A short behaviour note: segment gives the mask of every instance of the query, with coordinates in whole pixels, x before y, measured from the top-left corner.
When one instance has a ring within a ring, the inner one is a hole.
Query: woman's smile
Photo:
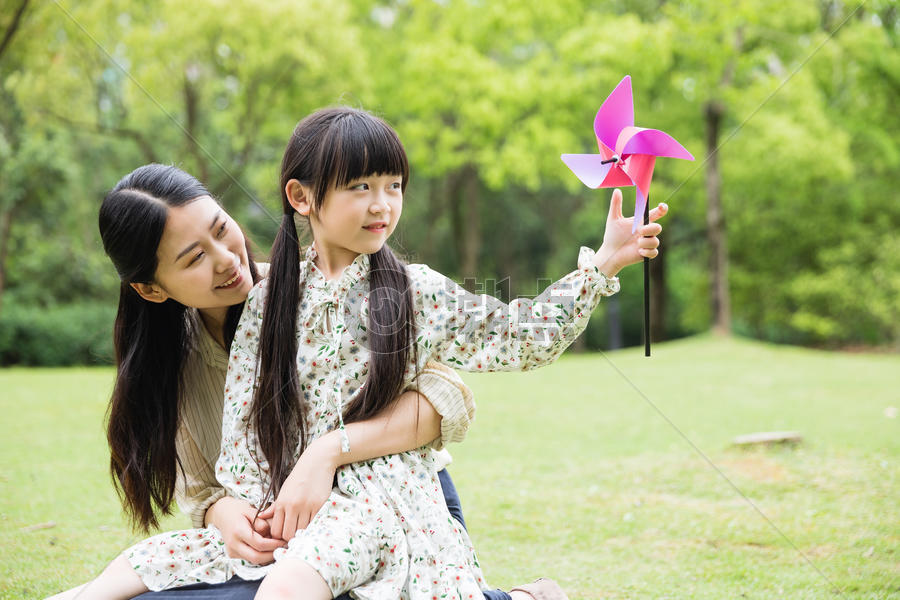
[[[231,289],[240,286],[242,282],[243,278],[241,271],[239,269],[235,269],[233,272],[231,277],[223,283],[216,286],[216,289]]]

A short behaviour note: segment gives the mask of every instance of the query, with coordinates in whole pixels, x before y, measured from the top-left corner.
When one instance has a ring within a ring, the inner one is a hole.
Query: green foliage
[[[70,365],[105,365],[113,362],[112,326],[115,315],[115,306],[100,304],[79,303],[45,308],[31,304],[5,306],[0,316],[0,366],[19,365],[61,366]]]
[[[510,293],[535,294],[539,278],[557,278],[572,268],[579,245],[599,245],[610,192],[584,189],[558,158],[562,152],[593,152],[592,118],[601,101],[625,73],[633,76],[636,124],[668,131],[698,158],[697,162],[660,161],[654,175],[652,200],[671,204],[663,240],[667,260],[667,336],[706,330],[711,320],[704,172],[706,103],[719,102],[725,109],[719,150],[733,315],[736,332],[786,343],[897,345],[898,332],[890,321],[896,269],[880,242],[900,225],[900,204],[893,202],[900,172],[900,60],[897,7],[888,0],[857,5],[807,0],[636,2],[485,2],[413,0],[281,0],[255,5],[209,0],[190,2],[31,2],[0,64],[0,183],[0,303],[41,306],[114,299],[117,282],[96,234],[96,209],[103,195],[124,173],[149,160],[176,164],[203,179],[264,252],[274,235],[279,204],[276,182],[281,151],[295,122],[317,107],[338,103],[364,106],[387,118],[398,130],[411,158],[413,177],[397,241],[412,257],[458,278],[510,279]],[[639,278],[626,272],[620,312],[625,332],[634,332],[640,310]],[[597,313],[587,345],[605,344],[605,315]],[[841,283],[849,272],[857,275],[849,288]],[[634,191],[625,190],[627,213]]]
[[[900,240],[895,236],[882,239],[863,233],[858,240],[847,241],[841,245],[822,251],[820,272],[805,272],[795,279],[788,288],[787,294],[795,309],[789,324],[811,341],[818,344],[848,344],[856,342],[875,344],[888,341],[900,348],[900,321],[897,317],[900,312]],[[858,271],[860,263],[868,265],[865,272]]]

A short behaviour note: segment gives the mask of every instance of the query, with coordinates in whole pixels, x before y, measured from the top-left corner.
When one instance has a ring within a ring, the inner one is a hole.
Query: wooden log
[[[773,432],[758,432],[739,436],[733,439],[733,444],[737,446],[769,445],[780,444],[799,444],[802,440],[802,436],[799,432],[793,431],[775,431]]]

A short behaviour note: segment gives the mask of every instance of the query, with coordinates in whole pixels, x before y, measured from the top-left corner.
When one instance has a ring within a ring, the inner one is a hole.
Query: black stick
[[[649,258],[643,257],[643,264],[644,288],[644,330],[645,352],[646,357],[650,357],[650,298],[649,294],[650,286]],[[648,194],[647,200],[645,205],[643,223],[645,225],[649,224],[649,209],[650,199]]]

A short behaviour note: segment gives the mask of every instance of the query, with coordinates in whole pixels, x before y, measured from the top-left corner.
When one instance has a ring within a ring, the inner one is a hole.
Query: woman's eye
[[[205,253],[201,251],[196,255],[192,258],[188,264],[188,266],[191,266],[197,262]]]
[[[223,222],[217,232],[217,238],[221,238],[224,234],[226,227],[226,223]]]

